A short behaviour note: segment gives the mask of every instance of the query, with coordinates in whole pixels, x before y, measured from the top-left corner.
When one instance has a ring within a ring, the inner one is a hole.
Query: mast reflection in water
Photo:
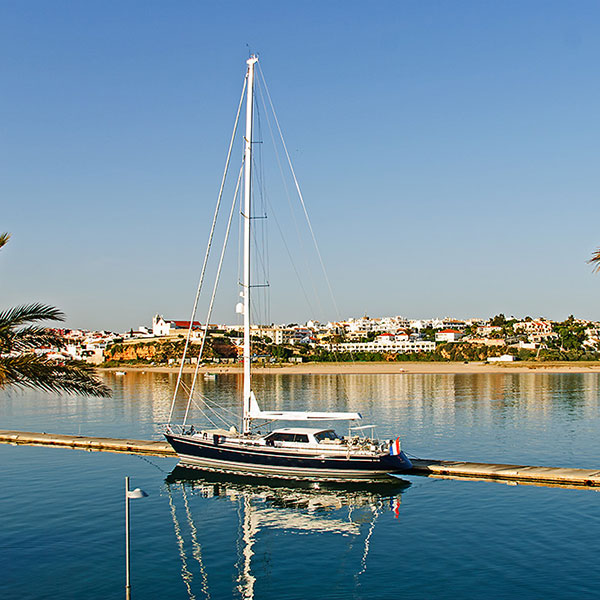
[[[347,574],[353,572],[357,581],[367,569],[370,544],[379,516],[389,510],[398,518],[402,492],[410,486],[409,482],[399,479],[390,483],[348,484],[298,482],[208,473],[199,474],[197,470],[177,466],[166,479],[166,486],[181,563],[181,573],[189,598],[208,598],[221,596],[224,576],[231,570],[233,596],[251,600],[262,579],[271,579],[275,572],[297,576],[307,568],[297,569],[299,555],[310,562],[310,557],[320,557],[324,551],[333,566],[342,557]],[[234,532],[222,530],[228,521],[213,503],[227,502],[234,510],[237,522],[227,523]],[[325,591],[330,584],[327,580],[327,573],[319,573]],[[219,585],[220,593],[212,590],[212,583]],[[215,540],[220,540],[218,552],[214,550]]]

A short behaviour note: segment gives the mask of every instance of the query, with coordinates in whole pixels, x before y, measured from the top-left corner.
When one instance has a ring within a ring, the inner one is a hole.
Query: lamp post
[[[139,488],[129,491],[129,479],[128,475],[125,479],[125,521],[126,543],[126,600],[130,600],[131,596],[130,575],[130,529],[129,506],[129,500],[132,499],[147,497],[147,493]]]

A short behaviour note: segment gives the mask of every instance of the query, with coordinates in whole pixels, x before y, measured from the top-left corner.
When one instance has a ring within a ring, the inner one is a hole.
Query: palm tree
[[[60,336],[38,323],[45,321],[64,321],[64,314],[55,307],[37,303],[12,308],[0,312],[0,389],[10,387],[39,389],[44,391],[86,394],[96,396],[110,396],[110,389],[96,378],[93,366],[79,361],[71,361],[64,363],[49,359],[34,352],[36,348],[47,346],[61,347],[65,344]],[[6,244],[11,236],[4,232],[0,237],[0,248]]]
[[[599,247],[592,255],[591,259],[587,261],[588,263],[593,265],[594,267],[594,272],[599,272],[600,270],[600,249]]]

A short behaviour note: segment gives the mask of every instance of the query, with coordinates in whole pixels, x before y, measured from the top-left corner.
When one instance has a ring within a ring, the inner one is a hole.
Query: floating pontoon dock
[[[28,445],[64,447],[92,451],[104,451],[161,456],[178,456],[166,442],[159,441],[107,438],[73,435],[54,434],[30,432],[0,430],[0,443],[6,443],[14,445]]]
[[[406,474],[415,475],[422,475],[439,478],[490,480],[526,484],[572,487],[600,488],[600,469],[586,469],[498,464],[451,461],[412,459],[413,469]],[[168,443],[159,441],[109,438],[0,430],[0,443],[8,444],[63,447],[91,451],[105,451],[169,457],[177,456]]]

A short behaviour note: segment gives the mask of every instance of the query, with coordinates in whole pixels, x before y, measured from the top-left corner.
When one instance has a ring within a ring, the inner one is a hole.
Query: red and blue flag
[[[395,455],[400,455],[401,451],[400,437],[397,437],[392,443],[390,446],[390,455],[394,456]]]

